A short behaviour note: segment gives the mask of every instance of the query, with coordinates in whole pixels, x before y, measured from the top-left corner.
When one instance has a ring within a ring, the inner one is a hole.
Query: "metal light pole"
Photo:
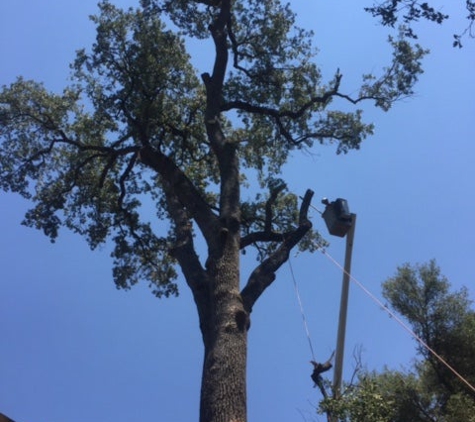
[[[350,213],[346,200],[340,198],[330,203],[327,199],[321,200],[327,207],[322,215],[329,230],[330,234],[340,237],[346,236],[346,241],[345,260],[340,305],[338,329],[334,371],[333,388],[334,397],[340,396],[342,378],[344,350],[349,290],[349,284],[354,237],[356,222],[356,214]]]
[[[351,214],[353,222],[351,227],[346,236],[346,244],[344,270],[342,284],[338,327],[336,351],[335,356],[335,362],[333,384],[334,397],[340,396],[342,380],[343,363],[345,340],[347,315],[349,292],[349,285],[351,269],[352,252],[356,221],[356,214]]]

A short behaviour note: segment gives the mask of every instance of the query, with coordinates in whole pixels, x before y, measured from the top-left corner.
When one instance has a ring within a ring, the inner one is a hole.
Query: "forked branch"
[[[268,287],[272,284],[276,277],[275,273],[288,259],[291,250],[295,247],[311,228],[312,224],[308,218],[308,212],[314,192],[308,189],[302,201],[300,209],[298,227],[294,230],[285,235],[281,244],[275,252],[266,259],[252,272],[246,285],[243,289],[241,293],[245,309],[249,312],[251,312],[254,304],[264,291]]]

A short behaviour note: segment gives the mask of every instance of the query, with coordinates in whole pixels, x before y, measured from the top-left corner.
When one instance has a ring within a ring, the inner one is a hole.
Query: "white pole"
[[[339,318],[334,371],[333,388],[334,397],[337,398],[340,396],[342,380],[343,364],[344,351],[346,327],[347,314],[349,291],[349,282],[351,270],[351,263],[355,229],[356,221],[356,214],[351,214],[352,218],[352,225],[346,236],[346,241],[345,260],[341,296]]]

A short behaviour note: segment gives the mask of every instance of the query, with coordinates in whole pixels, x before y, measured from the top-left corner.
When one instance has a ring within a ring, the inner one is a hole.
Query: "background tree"
[[[475,391],[463,382],[425,347],[418,343],[417,350],[420,358],[409,373],[387,369],[380,373],[364,371],[360,373],[357,384],[349,386],[341,401],[331,400],[322,401],[321,410],[333,412],[339,416],[341,420],[354,422],[363,421],[398,421],[434,422],[475,421]],[[469,382],[473,386],[475,382],[475,371],[473,367],[473,355],[475,351],[475,314],[465,288],[451,293],[450,284],[441,273],[435,262],[420,265],[404,265],[398,268],[396,275],[383,283],[383,294],[392,308],[407,320],[416,335]]]
[[[18,193],[34,202],[23,223],[42,230],[53,242],[63,226],[83,236],[94,250],[109,239],[114,243],[113,274],[116,286],[127,289],[141,280],[147,281],[158,297],[178,294],[175,265],[179,265],[196,303],[205,351],[201,395],[201,421],[239,421],[247,419],[245,378],[247,335],[252,309],[294,247],[311,250],[320,238],[311,228],[307,213],[313,193],[308,189],[299,207],[296,195],[287,192],[285,182],[278,178],[291,150],[310,148],[316,143],[335,143],[337,154],[358,148],[362,140],[372,132],[372,125],[362,122],[362,111],[340,112],[330,105],[337,98],[354,105],[368,99],[387,111],[394,101],[411,95],[413,86],[422,71],[420,61],[425,52],[402,37],[389,39],[394,51],[392,61],[380,76],[364,75],[360,93],[353,97],[340,91],[342,75],[338,70],[331,81],[324,83],[315,62],[309,33],[295,26],[292,10],[278,2],[238,1],[143,1],[139,9],[120,10],[105,0],[99,4],[100,13],[92,18],[97,27],[97,40],[90,51],[80,50],[72,67],[72,84],[61,93],[52,93],[39,83],[20,79],[0,91],[0,184],[4,190]],[[212,39],[216,49],[211,72],[197,77],[185,48],[184,36]],[[239,280],[239,254],[253,246],[257,252],[258,264],[247,280]],[[257,183],[243,195],[241,191],[257,179]]]
[[[416,22],[423,19],[440,24],[449,19],[449,15],[443,12],[443,5],[439,6],[433,6],[433,2],[423,2],[411,0],[387,0],[370,7],[364,8],[374,16],[379,18],[381,23],[386,26],[394,27],[399,22],[407,26],[406,35],[417,39],[417,35],[412,26]],[[462,48],[462,37],[467,36],[474,39],[473,25],[475,20],[475,2],[471,0],[465,0],[465,4],[467,25],[462,31],[453,35],[453,46]],[[460,2],[462,8],[463,2]]]

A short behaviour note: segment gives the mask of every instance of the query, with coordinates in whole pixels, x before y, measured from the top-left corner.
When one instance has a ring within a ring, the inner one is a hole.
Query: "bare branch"
[[[290,252],[313,226],[308,217],[308,211],[314,192],[308,189],[301,205],[298,226],[295,230],[287,234],[281,244],[275,252],[261,263],[251,274],[247,283],[241,293],[245,309],[250,313],[254,304],[268,286],[270,286],[276,277],[275,273],[288,259]]]

